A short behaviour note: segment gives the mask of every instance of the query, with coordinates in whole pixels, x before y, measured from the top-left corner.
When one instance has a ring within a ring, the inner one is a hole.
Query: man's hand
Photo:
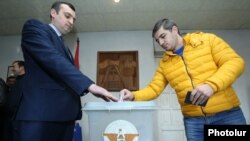
[[[208,84],[205,84],[201,85],[197,87],[193,90],[191,94],[190,99],[193,102],[191,103],[196,105],[204,103],[207,99],[208,100],[209,97],[212,96],[212,95],[214,92],[212,88],[212,86],[211,88]]]
[[[105,89],[95,84],[91,84],[93,85],[90,85],[88,89],[89,91],[90,92],[95,96],[99,98],[101,98],[106,101],[108,102],[111,101],[117,102],[119,100],[115,97],[109,92]]]
[[[133,101],[134,100],[134,96],[131,91],[127,90],[128,89],[124,89],[120,91],[120,100]]]

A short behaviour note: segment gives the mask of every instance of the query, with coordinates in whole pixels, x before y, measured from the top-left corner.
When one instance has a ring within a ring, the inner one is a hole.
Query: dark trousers
[[[0,106],[0,141],[4,141],[3,138],[4,124],[5,116],[4,112],[3,107]]]
[[[2,134],[3,133],[2,137],[3,135],[2,141],[13,141],[13,130],[14,132],[13,127],[13,123],[12,125],[13,121],[14,120],[9,119],[5,119],[4,122],[4,126]]]
[[[74,128],[75,121],[63,122],[54,122],[34,121],[14,121],[14,134],[13,141],[72,141],[73,138]]]

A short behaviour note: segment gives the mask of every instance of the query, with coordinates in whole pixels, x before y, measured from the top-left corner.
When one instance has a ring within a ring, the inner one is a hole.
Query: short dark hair
[[[172,30],[173,25],[174,26],[179,27],[177,25],[173,20],[164,18],[165,19],[162,19],[156,22],[156,24],[155,24],[153,29],[152,32],[152,37],[154,37],[155,33],[162,27],[167,30]],[[178,30],[179,35],[180,33],[178,28]]]
[[[65,4],[69,6],[73,11],[76,11],[74,6],[72,6],[74,5],[68,2],[58,1],[57,1],[53,3],[51,7],[51,9],[56,9],[54,10],[58,13],[60,9],[61,4]],[[51,18],[51,15],[50,16]]]
[[[22,66],[24,67],[24,61],[20,60],[17,60],[13,62],[12,65],[16,63],[17,63],[19,67],[23,67]]]

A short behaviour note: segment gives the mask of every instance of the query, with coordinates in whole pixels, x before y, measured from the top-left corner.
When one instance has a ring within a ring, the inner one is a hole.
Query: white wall
[[[66,40],[73,53],[74,51],[74,46],[77,35],[80,40],[80,67],[81,71],[91,78],[92,80],[96,81],[97,55],[97,51],[131,51],[138,50],[139,64],[139,84],[140,88],[144,87],[151,79],[151,78],[154,73],[154,60],[153,45],[151,35],[151,31],[136,31],[124,32],[99,32],[72,34],[67,36]],[[248,124],[250,123],[250,113],[248,107],[250,107],[250,95],[249,97],[250,89],[250,60],[249,50],[250,40],[250,30],[221,30],[219,31],[210,31],[220,36],[228,42],[245,60],[246,64],[246,68],[245,72],[236,82],[234,86],[242,102],[243,111],[246,116]],[[14,60],[18,59],[22,59],[22,54],[20,51],[20,36],[5,36],[0,38],[0,45],[1,49],[0,56],[0,76],[5,79],[8,65]],[[88,134],[87,129],[88,126],[87,121],[87,114],[83,111],[83,118],[81,122],[83,128],[84,136],[84,140],[89,140],[86,138]],[[83,97],[82,100],[83,104],[90,101],[101,101],[89,94]],[[118,96],[118,92],[114,93],[114,95]]]

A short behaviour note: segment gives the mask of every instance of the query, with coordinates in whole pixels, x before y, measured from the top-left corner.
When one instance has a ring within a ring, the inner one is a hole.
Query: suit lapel
[[[68,58],[68,60],[69,58],[72,63],[73,63],[73,57],[70,50],[69,49],[65,44],[63,37],[59,37],[60,40],[62,44],[63,49]]]
[[[67,57],[65,58],[68,58],[71,63],[74,64],[73,57],[70,51],[66,45],[65,45],[63,40],[59,37],[52,27],[51,28],[48,24],[47,26],[50,30],[52,33],[52,40],[55,44],[57,49],[61,52]]]
[[[69,58],[72,63],[73,64],[74,64],[73,57],[71,52],[69,48],[65,46],[65,48],[63,49],[65,49],[67,53],[66,53],[68,58]]]

